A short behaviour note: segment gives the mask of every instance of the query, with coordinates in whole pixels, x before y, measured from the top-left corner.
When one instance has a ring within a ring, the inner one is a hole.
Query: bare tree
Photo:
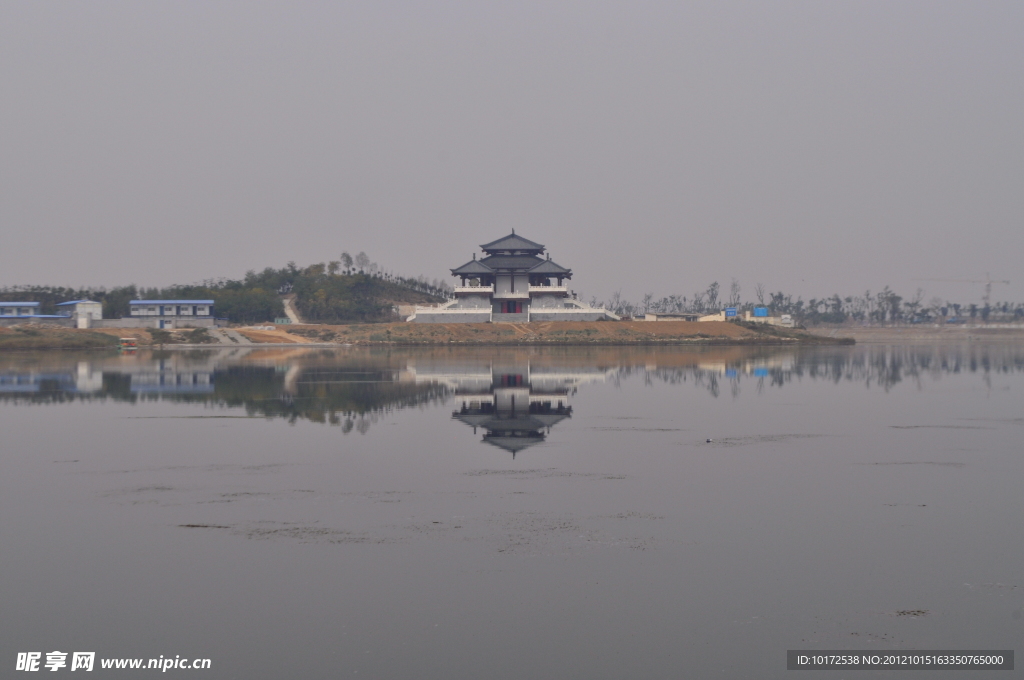
[[[762,283],[757,283],[755,287],[755,294],[758,300],[759,306],[764,306],[764,302],[765,288]]]
[[[710,283],[706,292],[707,300],[707,306],[709,311],[714,311],[717,309],[719,300],[719,285],[717,281]]]
[[[366,253],[361,251],[355,258],[355,264],[357,268],[361,271],[365,272],[370,263],[370,260]]]
[[[740,294],[741,290],[740,286],[737,280],[733,278],[730,286],[729,307],[735,307],[739,305],[741,300]]]
[[[904,305],[907,309],[912,319],[916,317],[919,309],[921,307],[923,298],[923,289],[918,288],[913,298],[905,302]]]
[[[613,312],[618,313],[620,312],[622,305],[621,291],[617,289],[611,296],[609,300],[609,307]]]

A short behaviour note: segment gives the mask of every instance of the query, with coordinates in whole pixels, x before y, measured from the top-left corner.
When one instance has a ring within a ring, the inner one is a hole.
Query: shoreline
[[[767,339],[737,340],[714,338],[690,339],[682,338],[653,341],[510,341],[504,342],[466,341],[407,342],[379,341],[342,343],[318,342],[304,343],[289,343],[257,342],[249,344],[210,343],[204,344],[178,343],[151,343],[139,344],[137,349],[168,351],[173,350],[208,350],[269,348],[284,349],[336,349],[348,347],[404,348],[425,347],[630,347],[790,347],[817,346],[851,346],[856,343],[847,337],[807,342],[800,339]],[[118,350],[117,345],[102,346],[65,344],[59,345],[40,344],[32,346],[0,347],[0,353],[44,351],[103,351]]]
[[[176,336],[183,342],[159,342],[147,328],[82,330],[40,326],[0,329],[0,351],[27,351],[47,349],[117,349],[119,337],[134,337],[140,348],[171,350],[175,349],[190,350],[258,347],[324,349],[357,346],[383,347],[524,346],[811,346],[853,344],[855,340],[836,335],[824,336],[800,330],[727,322],[546,322],[511,324],[415,324],[409,323],[232,327],[229,333],[213,333],[220,342],[190,343],[184,334]]]
[[[408,348],[413,347],[629,347],[784,346],[793,347],[862,344],[932,344],[1006,342],[1024,342],[1024,326],[1008,327],[959,326],[821,327],[799,330],[723,322],[549,322],[514,324],[414,324],[400,323],[378,324],[314,325],[233,327],[215,335],[219,342],[197,344],[186,342],[187,335],[177,335],[183,342],[158,342],[147,328],[82,330],[38,325],[0,328],[0,352],[51,350],[116,350],[118,337],[135,337],[140,349],[191,350],[238,348],[336,349],[346,347]]]
[[[692,346],[746,347],[757,346],[771,347],[818,346],[847,346],[855,344],[846,338],[837,338],[832,342],[803,342],[799,340],[787,341],[777,339],[767,340],[733,340],[712,338],[710,339],[683,339],[656,341],[615,342],[591,341],[566,342],[544,341],[477,342],[465,341],[409,342],[377,341],[373,342],[335,343],[253,343],[248,345],[234,344],[188,344],[180,343],[166,344],[140,345],[140,348],[152,349],[157,348],[165,350],[180,349],[268,348],[315,349],[333,349],[345,347],[386,347],[391,348],[440,347],[641,347]]]
[[[886,343],[907,344],[922,343],[926,344],[949,343],[1024,341],[1024,326],[1011,327],[957,326],[908,326],[876,327],[872,326],[850,327],[815,327],[807,331],[820,337],[844,336],[853,338],[857,344],[882,344]]]

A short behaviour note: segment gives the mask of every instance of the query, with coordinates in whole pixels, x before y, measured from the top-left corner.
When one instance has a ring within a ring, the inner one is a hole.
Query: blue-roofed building
[[[12,317],[35,316],[40,314],[40,302],[23,302],[0,302],[0,317]]]
[[[131,319],[136,320],[141,327],[165,328],[200,327],[211,327],[215,325],[214,306],[214,299],[206,300],[131,300],[129,303]]]
[[[62,326],[71,326],[72,322],[67,314],[42,314],[40,302],[24,301],[18,301],[12,302],[0,301],[0,326],[13,326],[28,323]]]
[[[545,258],[545,246],[515,234],[514,230],[510,235],[480,246],[485,255],[478,260],[474,254],[471,261],[451,270],[452,275],[461,279],[461,284],[454,288],[454,299],[438,307],[418,307],[408,321],[424,323],[559,321],[563,320],[590,321],[619,318],[607,310],[592,307],[578,300],[566,284],[573,271],[554,262],[548,254]]]

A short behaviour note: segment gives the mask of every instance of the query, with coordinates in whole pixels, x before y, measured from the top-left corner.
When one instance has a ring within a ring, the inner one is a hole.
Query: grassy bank
[[[0,326],[0,351],[8,351],[46,349],[106,349],[118,347],[117,337],[109,334],[68,328],[21,326],[12,328]]]

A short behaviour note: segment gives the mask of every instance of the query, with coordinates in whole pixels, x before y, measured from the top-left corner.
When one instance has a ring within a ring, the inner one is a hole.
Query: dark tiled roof
[[[492,242],[480,246],[485,252],[498,251],[528,251],[543,252],[545,247],[541,244],[529,240],[517,235],[513,232],[512,234]]]
[[[566,276],[571,275],[571,270],[563,267],[550,260],[544,260],[529,270],[529,273],[534,274],[540,274],[561,275]]]
[[[530,269],[535,266],[545,261],[535,255],[491,255],[478,261],[494,270],[501,269],[515,269],[525,271]]]
[[[457,268],[451,270],[453,275],[493,274],[495,272],[490,267],[480,261],[474,259]]]
[[[483,441],[487,443],[513,453],[513,457],[520,451],[536,444],[542,443],[545,439],[544,435],[539,433],[535,433],[524,436],[509,436],[497,435],[488,433],[484,435]]]

